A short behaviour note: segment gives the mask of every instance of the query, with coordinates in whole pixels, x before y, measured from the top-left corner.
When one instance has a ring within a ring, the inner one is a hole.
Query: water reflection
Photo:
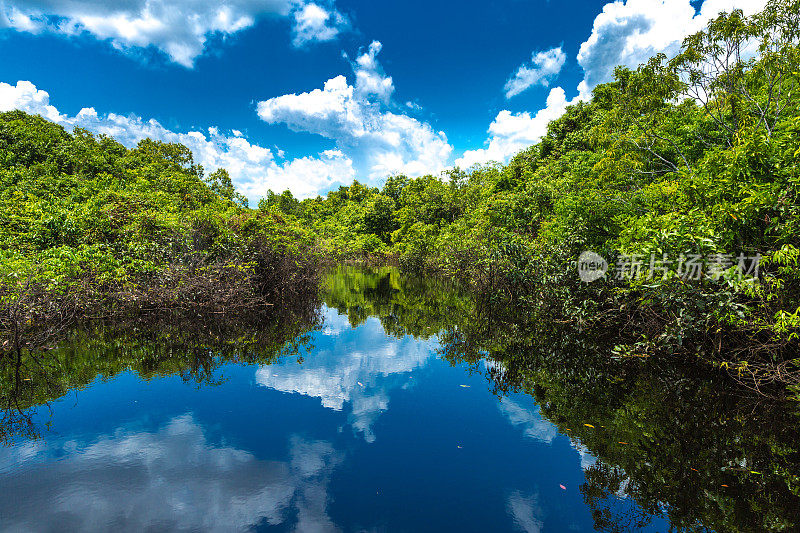
[[[289,437],[290,458],[285,461],[262,460],[245,450],[211,443],[200,424],[189,413],[175,418],[153,432],[118,428],[114,433],[86,442],[79,438],[60,439],[47,444],[33,443],[0,452],[0,469],[5,496],[0,499],[0,515],[5,529],[17,531],[140,531],[153,527],[164,530],[230,531],[261,523],[280,524],[294,513],[299,530],[332,529],[332,523],[325,513],[330,472],[341,459],[329,442],[308,441],[298,436]]]
[[[511,425],[522,429],[523,433],[526,437],[531,438],[546,444],[551,444],[558,434],[557,427],[542,417],[540,413],[537,405],[526,407],[522,406],[519,402],[510,398],[506,398],[498,403],[498,407],[508,420]]]
[[[544,524],[539,517],[544,514],[538,503],[538,494],[534,493],[525,495],[518,491],[513,491],[508,498],[508,512],[513,517],[515,525],[521,530],[527,533],[539,533],[542,529]]]
[[[349,403],[348,423],[369,442],[374,442],[376,437],[372,429],[373,423],[381,413],[389,408],[391,390],[408,387],[412,382],[411,371],[423,366],[434,355],[433,351],[436,345],[433,341],[418,341],[408,335],[400,338],[387,336],[377,318],[367,319],[357,330],[343,324],[343,316],[326,307],[324,334],[316,339],[314,353],[299,365],[261,366],[256,373],[256,383],[279,391],[294,393],[319,398],[325,408],[340,411]]]
[[[6,446],[0,448],[0,530],[229,530],[613,531],[668,530],[759,531],[796,528],[800,475],[796,410],[743,395],[718,376],[655,361],[613,361],[602,340],[545,320],[521,320],[512,308],[487,308],[472,297],[434,279],[404,278],[395,270],[339,268],[325,279],[321,312],[306,313],[283,322],[103,328],[77,331],[53,352],[26,355],[20,373],[13,367],[3,367],[0,397],[7,409]]]

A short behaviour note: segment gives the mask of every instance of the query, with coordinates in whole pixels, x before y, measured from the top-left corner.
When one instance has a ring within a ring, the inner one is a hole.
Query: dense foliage
[[[193,163],[191,151],[181,145],[142,140],[135,149],[127,149],[112,139],[77,129],[71,134],[45,119],[16,111],[0,114],[0,325],[5,338],[3,349],[42,344],[54,329],[80,318],[145,312],[232,313],[266,307],[281,308],[315,291],[316,277],[314,238],[309,232],[277,212],[248,210],[244,199],[234,190],[227,172],[219,170],[204,178],[203,169]]]
[[[466,316],[472,307],[470,294],[447,280],[438,277],[402,276],[396,267],[386,266],[369,268],[349,266],[338,266],[325,274],[322,285],[323,300],[327,306],[348,317],[350,324],[355,327],[361,325],[370,316],[378,317],[384,329],[388,334],[398,337],[409,335],[426,339],[435,335],[461,317]]]
[[[347,314],[354,326],[376,314],[389,335],[439,336],[442,358],[484,371],[497,394],[523,390],[533,395],[549,420],[597,458],[582,489],[600,530],[632,529],[665,510],[676,530],[796,531],[800,484],[797,418],[790,408],[738,390],[717,371],[721,369],[759,393],[800,395],[800,197],[800,0],[772,0],[760,15],[724,14],[687,40],[676,57],[657,56],[635,70],[618,68],[614,82],[597,86],[590,101],[578,103],[550,125],[544,138],[509,161],[418,178],[391,175],[379,189],[356,182],[324,196],[300,201],[289,192],[268,194],[253,210],[221,169],[207,176],[184,146],[144,140],[134,149],[77,128],[72,134],[45,119],[20,112],[0,113],[0,356],[1,441],[30,433],[28,411],[96,378],[132,369],[146,377],[179,373],[198,382],[212,382],[216,366],[227,361],[271,362],[282,353],[293,353],[317,322],[318,259],[398,261],[406,271],[437,273],[405,279],[391,266],[364,271],[339,265],[322,282],[324,303]],[[591,283],[580,282],[575,260],[590,249],[610,262],[607,276]],[[46,357],[32,348],[50,345],[66,326],[97,316],[121,320],[107,329],[78,329]],[[623,490],[646,511],[637,517],[613,517],[603,501]],[[690,256],[700,256],[705,275],[690,280],[676,263]],[[740,276],[737,255],[760,258],[759,271]],[[176,312],[193,320],[169,323]]]

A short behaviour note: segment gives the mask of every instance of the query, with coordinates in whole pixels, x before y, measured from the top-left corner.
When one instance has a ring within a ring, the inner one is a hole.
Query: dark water
[[[40,357],[52,366],[38,374],[32,361],[19,383],[6,372],[4,402],[19,402],[5,413],[4,446],[0,448],[0,528],[4,531],[240,531],[566,531],[769,530],[795,530],[800,507],[794,411],[727,392],[724,385],[650,368],[607,367],[591,358],[591,350],[555,332],[552,340],[531,340],[532,331],[486,319],[474,301],[447,287],[402,277],[390,269],[368,271],[343,269],[327,277],[320,318],[272,332],[267,347],[242,334],[211,334],[220,346],[185,328],[155,335],[87,330]],[[550,352],[568,354],[570,363],[560,360]]]

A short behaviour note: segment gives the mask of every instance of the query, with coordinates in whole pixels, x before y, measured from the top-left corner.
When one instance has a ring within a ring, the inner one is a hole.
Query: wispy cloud
[[[536,85],[541,85],[547,88],[551,81],[557,77],[566,61],[566,56],[561,47],[557,47],[547,50],[532,54],[532,58],[530,63],[521,65],[516,72],[507,82],[505,86],[505,94],[507,99],[511,98],[523,92],[529,88]]]

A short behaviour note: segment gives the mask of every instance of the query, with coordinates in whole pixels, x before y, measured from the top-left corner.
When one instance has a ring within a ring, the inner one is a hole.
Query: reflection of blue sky
[[[507,397],[498,402],[498,408],[512,426],[521,430],[526,437],[545,444],[551,444],[558,435],[558,431],[555,425],[541,416],[539,406],[532,402],[530,398],[522,395]],[[596,459],[578,439],[570,438],[571,446],[579,453],[581,469],[585,470],[596,463]],[[524,407],[523,402],[532,404]]]
[[[347,330],[353,329],[350,324],[348,316],[345,314],[339,314],[335,309],[325,306],[323,309],[323,335],[330,336],[336,336]]]
[[[526,495],[515,489],[508,497],[507,502],[508,512],[513,519],[516,526],[521,530],[527,533],[539,533],[542,529],[544,524],[541,519],[543,512],[538,502],[538,494],[534,493]]]
[[[282,461],[260,460],[249,452],[229,446],[215,446],[208,442],[203,428],[188,414],[175,418],[154,432],[129,432],[123,429],[90,442],[68,439],[47,446],[29,445],[17,450],[0,450],[0,484],[7,496],[0,498],[0,522],[5,531],[140,531],[152,527],[162,530],[230,531],[243,529],[257,523],[280,524],[290,516],[296,516],[298,531],[326,531],[336,529],[325,513],[328,497],[328,485],[331,469],[342,459],[329,442],[308,441],[296,436],[289,437],[289,459]]]
[[[54,430],[46,439],[0,450],[0,531],[41,531],[54,530],[113,531],[166,530],[236,531],[265,526],[294,531],[379,530],[565,531],[591,529],[592,520],[578,489],[594,459],[583,445],[558,433],[554,425],[542,417],[533,397],[516,393],[498,401],[488,390],[484,375],[436,359],[436,342],[386,336],[376,317],[353,329],[345,317],[328,308],[323,329],[316,333],[302,363],[292,360],[269,366],[225,365],[221,386],[193,388],[176,377],[143,381],[130,373],[95,383],[53,406]]]
[[[256,382],[262,386],[283,392],[294,393],[319,398],[324,407],[338,411],[349,408],[348,423],[369,442],[376,440],[371,426],[380,414],[388,409],[392,390],[403,388],[410,384],[412,371],[425,365],[434,354],[435,342],[417,340],[409,336],[400,339],[386,335],[378,319],[372,316],[358,328],[350,328],[346,315],[340,315],[326,307],[322,334],[315,339],[316,350],[305,356],[301,365],[290,362],[279,365],[262,366],[256,372]]]
[[[530,396],[523,394],[515,394],[501,399],[497,404],[500,411],[512,426],[521,430],[526,437],[545,444],[551,444],[559,434],[556,426],[540,414],[540,408]],[[585,470],[596,463],[596,459],[580,441],[574,438],[570,438],[570,443],[579,456],[581,469]],[[486,371],[501,377],[506,371],[502,363],[486,360],[483,363]]]
[[[521,429],[526,437],[531,438],[546,444],[551,444],[558,434],[557,428],[552,423],[541,417],[538,405],[534,405],[526,408],[519,402],[509,397],[498,402],[498,407],[508,420],[511,425]]]

